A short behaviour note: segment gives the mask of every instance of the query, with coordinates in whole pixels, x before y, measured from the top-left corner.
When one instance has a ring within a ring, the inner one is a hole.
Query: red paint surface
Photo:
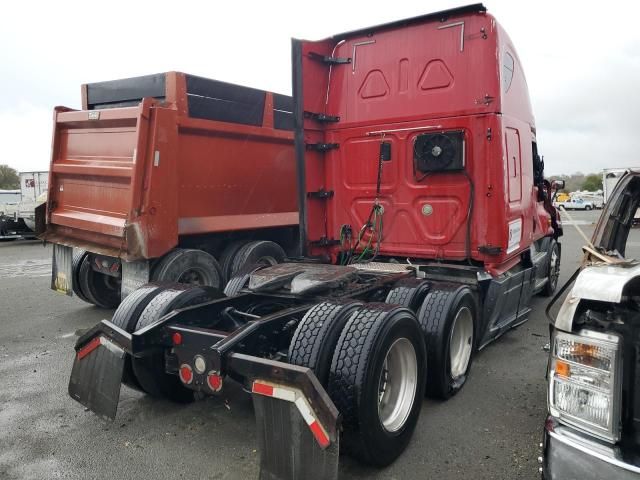
[[[264,113],[264,126],[260,127],[192,118],[188,116],[184,73],[166,73],[166,102],[145,98],[138,106],[100,110],[99,120],[88,120],[88,111],[74,111],[60,106],[55,110],[46,237],[52,241],[130,260],[160,257],[178,245],[178,236],[298,224],[295,181],[295,167],[292,132],[273,129],[273,96],[267,92]],[[154,165],[157,151],[160,163]]]
[[[535,138],[535,128],[524,74],[511,41],[492,16],[485,13],[466,13],[440,21],[436,20],[349,36],[341,43],[333,39],[302,43],[303,110],[340,116],[338,123],[321,124],[311,119],[305,119],[305,142],[339,143],[339,148],[323,153],[306,150],[306,191],[333,190],[335,195],[327,200],[307,199],[307,240],[340,239],[341,225],[350,225],[355,236],[365,222],[375,201],[379,145],[383,140],[392,144],[392,160],[384,163],[379,203],[384,207],[384,233],[380,255],[461,261],[466,258],[466,227],[470,196],[470,183],[463,173],[434,174],[421,180],[413,165],[413,144],[417,134],[462,129],[465,140],[465,169],[475,184],[471,222],[471,258],[484,264],[490,272],[503,271],[533,241],[551,233],[547,213],[540,207],[533,181],[532,143]],[[509,222],[522,220],[522,239],[518,248],[507,254]],[[330,67],[311,57],[310,53],[351,59],[351,63]],[[502,64],[507,52],[515,59],[514,75],[507,90]],[[334,259],[342,246],[319,247],[309,245],[310,254],[330,254]],[[501,253],[494,255],[481,253],[480,246],[501,247]],[[461,44],[461,27],[452,25],[464,21],[464,40]],[[422,209],[427,204],[432,207],[432,215],[424,215]]]

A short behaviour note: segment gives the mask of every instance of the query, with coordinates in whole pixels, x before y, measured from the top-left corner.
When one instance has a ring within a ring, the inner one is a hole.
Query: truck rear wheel
[[[167,374],[165,368],[165,356],[164,351],[157,351],[141,358],[132,358],[132,366],[133,372],[143,391],[154,397],[167,399],[181,403],[186,403],[194,400],[194,392],[183,386],[177,375]],[[167,287],[152,298],[148,303],[138,318],[135,330],[140,330],[158,321],[165,315],[173,310],[193,305],[222,297],[217,289],[206,286],[200,286],[194,287],[182,284],[176,284]]]
[[[181,283],[189,285],[208,286],[221,289],[224,283],[220,266],[215,258],[211,255],[201,250],[191,249],[182,249],[178,248],[170,252],[159,260],[153,268],[150,279],[154,282]]]
[[[332,360],[328,388],[328,392],[343,417],[343,446],[352,456],[365,463],[384,467],[393,462],[405,449],[416,425],[421,408],[425,385],[427,360],[423,334],[414,314],[409,309],[387,304],[368,304],[351,317],[341,334]]]
[[[129,333],[135,331],[137,323],[141,314],[153,298],[168,287],[151,284],[147,284],[137,289],[126,297],[118,307],[115,312],[111,320],[113,324]],[[143,390],[133,371],[131,355],[127,354],[125,360],[125,365],[123,375],[123,383],[128,386],[142,392]]]
[[[73,292],[78,298],[87,303],[92,303],[87,297],[85,293],[82,290],[80,283],[79,276],[79,272],[82,262],[88,253],[87,251],[78,249],[74,249],[72,260],[72,286]]]
[[[78,273],[78,282],[80,291],[85,295],[89,302],[99,307],[107,309],[112,309],[117,307],[121,300],[121,280],[119,278],[101,273],[94,270],[91,265],[92,254],[86,254],[82,260]]]
[[[257,264],[267,265],[268,266],[283,262],[286,256],[284,251],[281,246],[274,242],[270,241],[255,241],[247,244],[237,251],[232,262],[231,273],[234,275],[247,266]]]
[[[220,264],[225,283],[229,281],[233,277],[232,266],[236,256],[239,250],[243,248],[250,241],[246,240],[237,240],[231,242],[225,247],[220,255]]]
[[[305,315],[296,328],[289,348],[288,357],[290,363],[312,369],[322,385],[326,388],[332,359],[340,335],[349,318],[363,305],[358,302],[341,303],[323,302],[312,307]]]
[[[416,313],[420,307],[430,287],[430,283],[422,280],[411,279],[399,283],[391,290],[389,292],[385,300],[385,303],[398,305],[408,308]]]
[[[428,355],[429,367],[427,382],[427,393],[431,396],[443,399],[447,399],[456,394],[465,384],[472,363],[476,340],[477,306],[475,297],[469,288],[451,284],[434,287],[427,295],[418,314],[418,319],[425,335]]]

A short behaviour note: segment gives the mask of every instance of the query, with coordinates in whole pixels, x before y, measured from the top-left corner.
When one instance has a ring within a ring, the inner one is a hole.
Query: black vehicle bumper
[[[550,416],[546,423],[544,435],[543,478],[547,480],[598,480],[603,479],[640,480],[640,465],[633,465],[623,460],[619,450],[596,440],[588,438],[574,430],[559,424]]]

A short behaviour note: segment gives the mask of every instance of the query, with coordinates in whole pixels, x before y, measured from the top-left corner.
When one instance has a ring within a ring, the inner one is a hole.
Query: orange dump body
[[[127,261],[156,258],[176,247],[184,236],[298,225],[291,106],[290,97],[175,72],[83,85],[83,111],[56,106],[55,112],[46,227],[44,238],[48,241],[121,258]]]

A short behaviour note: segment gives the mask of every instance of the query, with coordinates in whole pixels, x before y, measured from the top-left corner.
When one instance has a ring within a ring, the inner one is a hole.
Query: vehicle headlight
[[[620,369],[620,337],[587,330],[583,330],[576,335],[559,332],[554,335],[550,371],[549,405],[551,414],[562,422],[575,426],[603,439],[613,442],[619,440]]]

